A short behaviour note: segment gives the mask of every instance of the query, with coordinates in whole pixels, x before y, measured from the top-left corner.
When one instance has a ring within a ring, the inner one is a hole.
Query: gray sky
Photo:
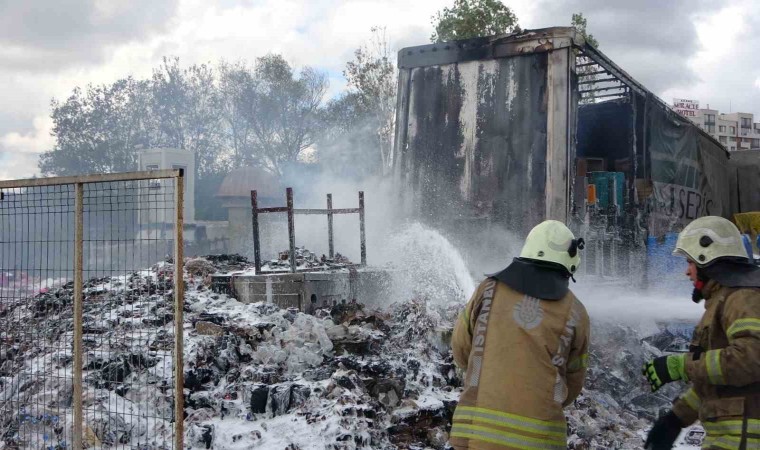
[[[66,97],[74,87],[109,82],[128,75],[146,78],[166,54],[179,56],[182,63],[251,60],[266,53],[279,52],[296,65],[312,65],[330,73],[331,95],[346,86],[340,72],[356,47],[369,37],[371,26],[385,26],[394,48],[427,43],[432,27],[429,20],[436,11],[454,1],[408,0],[224,0],[218,1],[190,0],[0,0],[0,179],[27,177],[37,173],[36,163],[39,153],[52,147],[49,99]],[[674,97],[695,99],[722,111],[743,111],[760,113],[760,18],[747,1],[706,2],[701,0],[523,0],[505,2],[515,11],[523,28],[569,25],[572,12],[583,12],[589,22],[589,30],[599,40],[601,50],[668,103]]]

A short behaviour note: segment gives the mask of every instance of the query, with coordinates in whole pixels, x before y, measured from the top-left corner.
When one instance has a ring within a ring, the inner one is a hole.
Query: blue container
[[[619,209],[622,210],[624,203],[624,195],[625,177],[623,172],[590,172],[589,177],[596,188],[597,199],[599,207],[604,208],[609,208],[611,199],[615,202]],[[610,193],[610,183],[612,179],[615,183],[615,193]]]
[[[749,259],[752,261],[754,257],[753,254],[753,250],[750,236],[746,234],[742,234],[742,237],[743,243]]]
[[[678,288],[684,279],[683,273],[686,267],[685,261],[683,257],[671,255],[674,249],[678,238],[678,233],[668,233],[664,236],[664,240],[650,236],[647,240],[647,267],[649,283],[656,286],[661,286],[666,285]]]

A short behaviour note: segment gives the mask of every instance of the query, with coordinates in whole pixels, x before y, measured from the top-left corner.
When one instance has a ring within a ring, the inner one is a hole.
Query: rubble
[[[297,270],[327,270],[347,268],[354,265],[349,259],[337,252],[332,259],[324,255],[320,256],[303,247],[296,247],[296,262]],[[278,258],[273,260],[267,261],[262,264],[262,272],[269,272],[290,271],[290,251],[286,250],[279,253]]]
[[[186,446],[197,449],[392,449],[445,449],[462,381],[454,365],[450,349],[451,330],[463,305],[460,300],[430,302],[423,296],[393,304],[383,311],[369,311],[359,302],[340,303],[311,315],[265,303],[244,304],[209,290],[202,278],[213,270],[220,271],[246,264],[241,256],[216,256],[188,261],[185,309],[185,366]],[[130,276],[93,279],[85,283],[85,310],[86,336],[98,336],[93,342],[86,341],[85,378],[88,407],[103,413],[86,419],[87,440],[94,446],[128,445],[149,435],[160,436],[170,430],[135,426],[121,404],[154,410],[140,410],[140,414],[171,416],[171,370],[159,371],[173,342],[172,264],[164,262]],[[637,330],[616,323],[595,322],[586,390],[568,410],[568,449],[638,448],[658,409],[666,407],[684,386],[670,385],[654,396],[639,373],[642,362],[671,348],[675,338],[666,331],[643,340]],[[70,348],[71,340],[73,285],[69,283],[35,296],[32,304],[21,304],[3,317],[5,338],[23,327],[47,325],[43,332],[54,345],[8,347],[0,357],[0,399],[18,395],[25,383],[20,367],[36,358],[49,358],[48,372],[71,367],[70,355],[43,353],[54,348]],[[53,376],[37,395],[55,399],[68,414],[72,386]],[[129,387],[149,380],[162,388],[160,397],[145,402]],[[71,440],[66,429],[58,433],[53,422],[41,420],[33,426],[43,428],[52,441]],[[112,348],[104,343],[139,330],[140,341]],[[19,432],[2,435],[0,448],[13,448]],[[5,430],[21,422],[19,416],[10,414],[0,420]],[[326,262],[300,248],[303,264]],[[24,396],[32,407],[34,396]]]

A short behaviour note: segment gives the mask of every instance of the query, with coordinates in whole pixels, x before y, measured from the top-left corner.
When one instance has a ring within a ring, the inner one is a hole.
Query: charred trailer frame
[[[558,27],[498,36],[404,48],[399,53],[399,89],[395,140],[392,163],[407,214],[447,230],[468,247],[467,236],[474,230],[509,231],[522,238],[534,225],[547,218],[563,221],[591,242],[583,270],[602,276],[629,273],[635,258],[643,256],[652,240],[677,231],[692,219],[709,213],[729,218],[736,209],[727,152],[717,141],[674,111],[598,50],[588,45],[574,29]],[[589,197],[589,184],[605,192],[604,203]]]
[[[254,266],[257,274],[261,274],[261,260],[259,215],[269,213],[287,213],[288,229],[290,273],[297,273],[295,235],[295,221],[294,216],[298,214],[307,215],[326,215],[328,220],[328,235],[329,257],[334,258],[334,243],[333,220],[335,214],[359,214],[360,250],[361,266],[366,266],[366,246],[365,213],[364,192],[360,190],[358,194],[359,204],[358,208],[334,209],[332,205],[332,194],[327,194],[327,209],[294,209],[293,189],[289,187],[286,190],[286,207],[280,207],[258,208],[258,193],[255,189],[251,191],[252,225],[254,252]]]

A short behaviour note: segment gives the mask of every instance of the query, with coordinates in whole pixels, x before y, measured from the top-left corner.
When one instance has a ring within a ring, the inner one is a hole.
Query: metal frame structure
[[[251,191],[252,222],[254,253],[254,262],[256,273],[261,273],[260,237],[259,214],[274,213],[287,213],[288,225],[290,272],[296,274],[297,268],[295,250],[295,223],[294,215],[298,214],[307,215],[326,215],[328,219],[329,258],[334,258],[333,216],[337,214],[359,214],[361,265],[366,265],[366,244],[364,191],[359,191],[358,195],[359,201],[359,208],[333,209],[332,194],[327,194],[327,209],[294,209],[293,190],[289,186],[286,190],[286,207],[280,207],[258,208],[258,195],[256,190]]]
[[[175,179],[174,198],[174,275],[173,279],[174,299],[174,380],[174,449],[184,449],[184,405],[183,318],[184,291],[183,270],[183,228],[184,174],[182,169],[122,173],[26,179],[0,181],[0,189],[18,189],[70,185],[74,185],[75,205],[74,269],[73,332],[73,413],[72,448],[76,450],[83,449],[84,423],[83,392],[83,308],[84,266],[83,262],[84,234],[84,198],[85,184],[122,182],[161,179]],[[5,199],[0,194],[0,202]]]

